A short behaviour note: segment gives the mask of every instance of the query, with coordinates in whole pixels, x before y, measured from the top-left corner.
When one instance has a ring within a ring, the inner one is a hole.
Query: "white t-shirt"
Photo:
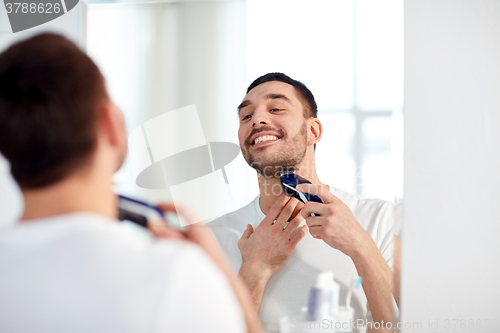
[[[0,231],[0,332],[73,332],[121,332],[215,332],[245,332],[246,328],[243,313],[227,279],[208,256],[196,245],[176,240],[154,240],[146,230],[127,222],[121,223],[93,213],[71,213],[13,225]]]
[[[340,306],[345,305],[346,298],[351,279],[358,276],[355,266],[350,257],[331,247],[321,240],[314,238],[308,233],[297,245],[293,254],[281,269],[272,276],[266,286],[259,311],[260,317],[265,327],[273,329],[281,317],[299,315],[301,307],[307,306],[310,288],[315,284],[317,275],[324,271],[330,271],[334,273],[334,278],[340,285]],[[391,202],[375,199],[364,199],[341,190],[330,187],[333,194],[341,200],[350,208],[357,220],[373,239],[391,269],[393,264],[394,240],[393,229],[395,221],[395,205]],[[236,272],[240,269],[242,261],[237,243],[249,223],[255,229],[265,217],[259,206],[259,195],[253,201],[243,208],[223,216],[209,223],[209,225],[229,258],[232,265]],[[367,315],[367,300],[362,288],[353,292],[351,304],[355,311],[355,320],[359,318],[365,319]]]

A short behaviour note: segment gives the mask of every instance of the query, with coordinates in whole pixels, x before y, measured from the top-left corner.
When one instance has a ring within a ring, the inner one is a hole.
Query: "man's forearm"
[[[240,277],[246,285],[250,292],[250,295],[255,308],[255,313],[257,313],[259,309],[264,291],[269,277],[265,274],[249,267],[243,264],[237,276]]]
[[[257,313],[254,308],[253,300],[253,296],[248,294],[249,292],[245,282],[235,275],[233,270],[228,263],[225,257],[219,251],[214,253],[211,253],[212,257],[218,266],[228,279],[228,280],[243,311],[248,333],[257,333],[261,332],[260,323],[258,319]]]
[[[373,318],[374,322],[385,323],[393,321],[392,302],[393,278],[393,273],[378,249],[372,239],[371,242],[367,242],[352,258],[359,274],[364,279],[362,284]]]
[[[248,333],[256,333],[261,332],[260,322],[259,322],[257,314],[253,308],[253,298],[249,300],[248,295],[246,291],[246,287],[242,281],[235,276],[230,276],[229,281],[242,308],[244,313],[245,321],[247,325]]]
[[[400,238],[396,235],[394,235],[395,248],[394,251],[394,273],[393,294],[396,302],[399,308],[400,304],[400,289],[401,267],[401,242]]]

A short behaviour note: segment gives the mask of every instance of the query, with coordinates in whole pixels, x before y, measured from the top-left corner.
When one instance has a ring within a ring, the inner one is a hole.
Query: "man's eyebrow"
[[[266,99],[282,99],[286,102],[291,103],[291,101],[287,96],[282,94],[271,93],[265,96]],[[245,107],[251,104],[252,103],[248,100],[244,100],[238,107],[238,113]]]
[[[241,110],[241,109],[251,104],[252,103],[248,100],[244,100],[237,108],[238,110],[238,114]]]

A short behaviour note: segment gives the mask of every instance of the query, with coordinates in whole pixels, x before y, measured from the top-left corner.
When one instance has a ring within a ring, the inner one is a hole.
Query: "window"
[[[279,0],[247,0],[248,82],[267,72],[282,72],[306,84],[315,96],[319,111],[318,116],[324,127],[324,135],[317,147],[316,155],[318,175],[322,182],[365,197],[376,197],[388,200],[403,196],[403,125],[402,121],[403,77],[403,0],[397,0],[319,0],[301,1]]]

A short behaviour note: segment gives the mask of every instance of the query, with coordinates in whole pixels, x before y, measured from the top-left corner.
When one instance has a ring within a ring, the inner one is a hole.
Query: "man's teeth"
[[[279,139],[275,136],[270,135],[266,136],[262,136],[257,138],[254,142],[254,144],[256,144],[260,142],[263,142],[271,140],[275,140]]]

